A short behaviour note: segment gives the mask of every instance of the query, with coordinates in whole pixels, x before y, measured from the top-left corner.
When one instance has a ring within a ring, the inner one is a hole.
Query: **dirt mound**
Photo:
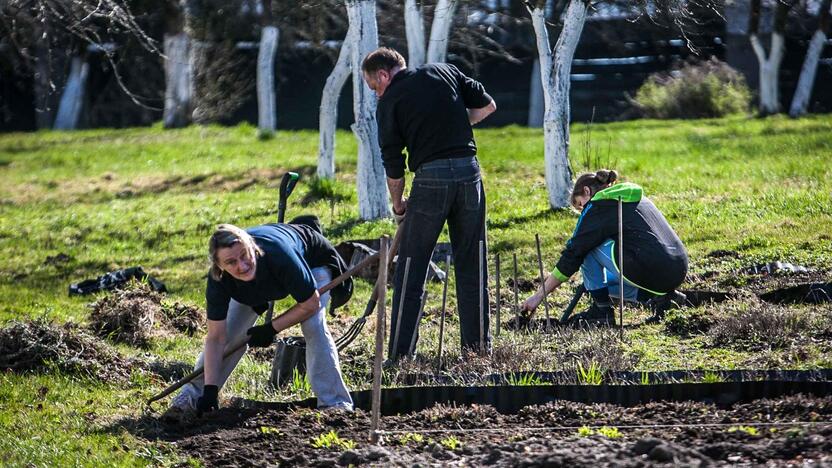
[[[147,285],[140,283],[132,283],[130,287],[109,294],[91,304],[90,328],[96,335],[135,346],[146,347],[152,338],[178,332],[193,334],[204,324],[205,314],[198,308],[177,302],[170,304],[165,301],[163,295],[152,290]]]
[[[832,424],[832,398],[792,396],[778,399],[766,399],[725,407],[695,402],[658,402],[631,407],[558,401],[547,405],[528,407],[514,415],[499,414],[490,407],[439,405],[416,413],[382,417],[382,445],[369,445],[370,415],[360,410],[350,414],[302,410],[288,411],[226,408],[205,417],[193,426],[163,426],[150,437],[176,442],[176,448],[208,465],[243,466],[269,464],[284,466],[410,466],[414,465],[495,466],[650,466],[666,462],[684,466],[769,465],[828,463],[832,460]],[[292,447],[275,451],[274,447]]]
[[[55,369],[71,374],[88,376],[105,381],[114,381],[125,380],[130,374],[131,361],[123,357],[114,349],[74,324],[68,323],[60,326],[41,320],[36,321],[12,322],[0,330],[0,370],[10,370],[15,372],[40,371]]]

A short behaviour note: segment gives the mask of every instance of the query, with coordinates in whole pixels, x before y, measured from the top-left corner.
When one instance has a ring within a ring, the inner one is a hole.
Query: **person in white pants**
[[[244,230],[231,225],[220,225],[208,244],[212,263],[206,290],[208,329],[204,350],[198,357],[196,367],[204,365],[205,373],[183,387],[172,403],[172,410],[182,411],[196,409],[198,414],[218,408],[218,391],[226,381],[245,352],[245,347],[223,360],[222,356],[229,343],[235,343],[248,334],[250,347],[271,345],[277,333],[299,322],[306,342],[307,375],[320,408],[336,408],[351,411],[353,406],[351,397],[341,375],[337,349],[325,323],[325,311],[331,295],[327,292],[321,296],[316,289],[330,282],[333,275],[330,260],[335,251],[324,237],[306,226],[271,224]],[[260,312],[273,307],[273,301],[291,295],[298,303],[271,322],[253,327]]]

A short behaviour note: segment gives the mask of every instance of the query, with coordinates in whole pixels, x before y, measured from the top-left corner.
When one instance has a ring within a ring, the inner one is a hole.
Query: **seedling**
[[[279,437],[284,435],[282,431],[275,427],[267,426],[260,426],[259,430],[261,434],[272,436]]]
[[[444,446],[450,450],[455,450],[462,445],[461,441],[454,436],[451,435],[446,438],[441,440],[440,443]]]
[[[515,374],[510,375],[507,380],[508,384],[514,386],[529,386],[542,385],[543,383],[539,377],[533,373],[525,373],[519,376]]]
[[[289,386],[289,392],[300,395],[307,395],[311,393],[311,385],[306,374],[301,374],[297,368],[293,368],[292,380]]]
[[[731,426],[726,432],[732,433],[740,431],[745,433],[751,436],[755,436],[759,435],[759,431],[754,427],[748,426],[739,426]]]
[[[578,435],[582,437],[588,437],[594,434],[594,432],[590,427],[586,426],[583,426],[578,429]]]
[[[399,436],[398,441],[400,445],[405,446],[409,443],[412,442],[419,444],[424,443],[424,438],[421,434],[411,433],[409,432]]]
[[[348,450],[355,448],[357,444],[353,440],[340,438],[334,430],[330,430],[329,432],[318,436],[311,441],[311,445],[315,448],[338,449]]]
[[[610,439],[614,439],[622,437],[622,435],[618,429],[614,427],[603,426],[597,430],[597,433],[606,437]]]
[[[579,383],[589,385],[600,385],[603,380],[603,373],[598,363],[592,362],[589,367],[585,369],[582,364],[578,361],[578,377]]]
[[[702,378],[702,383],[715,383],[724,382],[725,378],[718,372],[706,371]]]
[[[649,373],[645,371],[641,373],[641,385],[649,385],[650,383]]]

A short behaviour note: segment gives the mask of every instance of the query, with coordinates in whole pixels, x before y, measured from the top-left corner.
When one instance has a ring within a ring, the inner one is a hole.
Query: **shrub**
[[[680,69],[669,73],[656,73],[650,76],[637,92],[633,102],[645,117],[665,119],[670,118],[710,118],[747,112],[750,106],[752,95],[742,75],[725,63],[715,59],[693,64],[687,64]]]

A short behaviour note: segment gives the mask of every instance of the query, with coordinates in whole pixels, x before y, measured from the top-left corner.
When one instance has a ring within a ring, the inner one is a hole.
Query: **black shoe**
[[[569,318],[569,324],[575,326],[581,327],[590,326],[615,326],[615,314],[611,304],[600,304],[593,301],[590,307],[586,310]]]
[[[648,309],[653,312],[653,315],[645,321],[649,324],[656,323],[664,319],[667,311],[680,308],[686,304],[687,298],[684,294],[673,289],[672,291],[664,295],[655,297],[647,301],[645,304]]]

